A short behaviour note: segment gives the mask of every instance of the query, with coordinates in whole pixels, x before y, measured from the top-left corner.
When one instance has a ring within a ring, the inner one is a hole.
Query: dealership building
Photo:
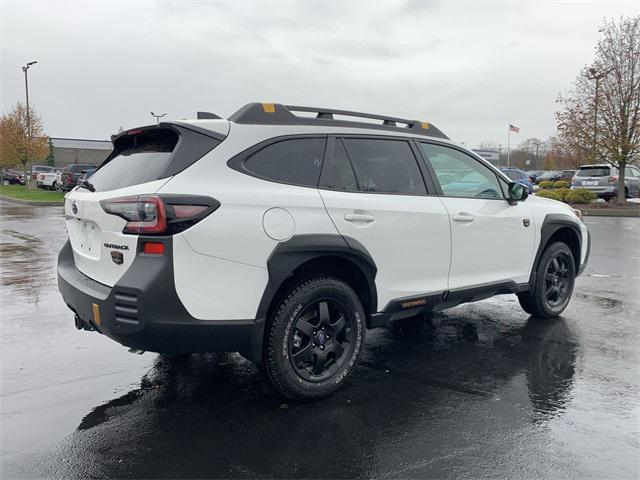
[[[73,163],[85,164],[100,165],[112,151],[113,146],[111,142],[107,140],[96,140],[50,137],[50,154],[47,160],[48,164],[60,168]]]

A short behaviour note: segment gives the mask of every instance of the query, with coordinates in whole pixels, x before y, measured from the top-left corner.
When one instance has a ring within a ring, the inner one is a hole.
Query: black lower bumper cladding
[[[154,237],[152,241],[165,243],[164,255],[142,254],[139,247],[135,260],[124,275],[112,288],[97,282],[84,275],[76,268],[72,248],[68,240],[58,256],[58,285],[64,301],[80,320],[99,332],[128,347],[140,350],[164,353],[239,352],[248,359],[259,362],[261,357],[264,320],[202,320],[192,317],[181,302],[175,289],[171,237]],[[144,239],[140,237],[139,246]]]

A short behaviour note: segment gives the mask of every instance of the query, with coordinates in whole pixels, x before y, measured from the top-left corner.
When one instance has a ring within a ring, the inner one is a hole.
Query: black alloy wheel
[[[350,356],[355,345],[355,331],[352,326],[353,322],[351,314],[343,303],[336,299],[324,298],[313,303],[300,313],[294,322],[289,341],[289,358],[294,369],[299,376],[308,381],[314,382],[326,380],[336,373]]]
[[[556,307],[566,301],[567,294],[571,294],[570,287],[574,281],[569,277],[571,270],[570,263],[570,259],[566,252],[561,252],[551,258],[547,264],[544,279],[545,298],[549,306]]]
[[[349,284],[342,279],[326,275],[318,275],[299,282],[277,301],[267,327],[263,364],[267,374],[276,389],[288,398],[305,401],[326,397],[343,385],[355,370],[365,339],[366,315],[359,296]]]
[[[576,272],[575,260],[571,249],[563,242],[558,241],[548,246],[541,257],[537,265],[533,282],[530,286],[530,290],[518,294],[518,300],[524,311],[536,317],[543,318],[551,318],[560,315],[568,305],[573,292]]]

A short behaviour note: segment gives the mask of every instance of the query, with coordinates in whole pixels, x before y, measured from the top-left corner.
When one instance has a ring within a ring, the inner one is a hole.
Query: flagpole
[[[508,129],[508,144],[507,163],[508,168],[510,165],[510,139],[511,127],[509,124]]]

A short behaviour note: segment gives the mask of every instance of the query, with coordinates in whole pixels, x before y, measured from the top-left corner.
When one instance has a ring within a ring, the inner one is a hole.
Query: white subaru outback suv
[[[197,120],[168,122],[127,131],[113,137],[114,150],[89,181],[65,195],[65,216],[69,239],[58,256],[59,289],[79,328],[97,331],[134,350],[173,353],[236,351],[264,368],[275,387],[287,397],[303,400],[325,396],[340,387],[354,370],[364,343],[366,330],[419,314],[501,294],[516,294],[524,311],[539,318],[559,315],[571,300],[575,277],[584,270],[589,254],[589,235],[577,211],[560,202],[534,197],[476,154],[454,143],[432,124],[371,114],[253,102],[226,119],[200,112]]]

